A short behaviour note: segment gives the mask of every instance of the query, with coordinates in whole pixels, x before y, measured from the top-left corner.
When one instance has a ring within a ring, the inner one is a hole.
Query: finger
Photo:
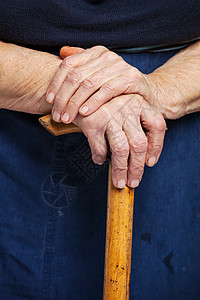
[[[111,79],[106,81],[106,82],[102,80],[101,84],[99,84],[100,89],[93,95],[80,107],[79,112],[81,114],[85,116],[87,116],[91,114],[97,110],[101,106],[113,98],[124,93],[128,85],[127,80],[123,77],[122,70],[118,68],[117,70],[112,68],[112,69],[108,71],[108,74],[106,72],[106,79]],[[105,70],[101,70],[104,71],[105,73]],[[110,76],[108,76],[109,73]],[[120,74],[122,75],[118,76]],[[105,74],[104,77],[105,79]]]
[[[105,139],[104,132],[101,132],[100,130],[95,132],[92,132],[88,131],[88,135],[86,132],[88,139],[92,154],[92,158],[95,164],[101,165],[106,161],[107,155],[107,144]]]
[[[105,137],[105,132],[107,124],[110,118],[110,113],[108,109],[104,107],[103,107],[100,109],[95,113],[88,117],[83,117],[79,114],[73,123],[80,127],[87,138],[90,146],[94,163],[102,165],[107,158],[107,145]]]
[[[124,124],[123,129],[127,137],[129,144],[129,149],[130,149],[129,153],[128,176],[127,185],[133,188],[137,187],[141,181],[144,170],[146,155],[148,145],[147,138],[142,128],[140,121],[140,116],[139,116],[136,111],[134,117],[133,115],[133,111],[132,114],[126,114],[126,118]]]
[[[96,111],[102,105],[106,102],[119,95],[124,94],[132,94],[141,93],[141,85],[145,90],[146,86],[144,86],[145,82],[142,75],[142,74],[139,70],[131,66],[122,60],[116,64],[112,66],[112,70],[115,76],[108,77],[103,74],[102,75],[106,80],[100,85],[100,89],[85,102],[79,109],[79,113],[85,116],[89,115]],[[103,68],[102,72],[105,70]]]
[[[111,59],[109,63],[110,65],[104,60],[100,62],[98,66],[92,66],[92,62],[85,65],[86,71],[90,70],[92,74],[86,78],[82,82],[72,97],[68,101],[64,109],[63,110],[62,115],[67,113],[69,117],[68,122],[73,122],[79,111],[82,104],[81,114],[83,115],[89,115],[93,112],[97,110],[103,104],[119,94],[123,93],[125,85],[120,85],[120,79],[116,80],[115,81],[115,77],[122,73],[124,67],[120,68],[118,63],[114,64],[114,61]],[[89,114],[87,114],[87,105],[88,101],[89,101],[91,109],[90,108]],[[107,67],[104,65],[108,65]],[[84,75],[85,77],[88,75]],[[85,100],[89,98],[87,101]]]
[[[64,79],[64,72],[62,73],[59,67],[57,74],[56,72],[56,77],[52,81],[47,91],[46,96],[46,101],[51,104],[52,103],[54,102],[55,95],[59,88],[62,84]],[[61,58],[63,59],[67,57],[78,53],[83,51],[84,49],[82,48],[65,46],[61,48],[60,53]],[[54,88],[54,84],[56,85]]]
[[[73,121],[77,115],[80,107],[87,99],[90,95],[98,89],[101,84],[102,78],[98,76],[98,71],[112,65],[118,58],[116,55],[112,55],[108,61],[105,59],[106,53],[104,52],[96,58],[90,60],[83,65],[69,72],[56,96],[54,103],[53,111],[58,115],[59,115],[64,123],[69,123]],[[113,72],[110,76],[115,76]],[[110,75],[108,73],[107,77]]]
[[[65,46],[61,48],[60,51],[60,55],[62,59],[66,58],[68,56],[73,55],[77,53],[81,52],[85,49],[77,47],[75,47]]]
[[[107,138],[110,146],[111,155],[112,171],[112,178],[114,186],[119,187],[117,188],[122,188],[126,185],[127,179],[128,160],[129,152],[129,147],[127,138],[125,134],[122,130],[120,123],[120,121],[118,125],[116,122],[110,121],[107,126],[106,133]]]
[[[55,97],[63,83],[68,73],[75,68],[80,65],[82,65],[91,59],[97,57],[102,53],[109,50],[102,46],[97,46],[80,52],[73,55],[69,56],[62,60],[62,61],[58,69],[49,86],[47,90],[46,97],[46,101],[51,104],[55,102],[54,101]]]
[[[148,146],[146,158],[146,164],[151,167],[154,166],[157,162],[161,153],[163,146],[164,138],[166,130],[166,124],[164,119],[162,116],[157,110],[145,103],[142,107],[141,114],[141,121],[143,125],[143,126],[147,131]]]

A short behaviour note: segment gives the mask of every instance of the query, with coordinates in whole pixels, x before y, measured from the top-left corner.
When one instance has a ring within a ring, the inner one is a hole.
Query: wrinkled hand
[[[48,103],[53,103],[52,115],[54,120],[58,122],[70,123],[75,119],[78,113],[87,116],[94,112],[102,105],[118,95],[135,93],[142,95],[144,98],[149,92],[149,86],[145,76],[137,69],[125,62],[120,56],[113,52],[102,46],[96,46],[86,50],[81,48],[71,47],[64,47],[61,51],[61,57],[64,58],[59,67],[57,72],[52,81],[47,91],[47,95],[46,99]]]
[[[166,126],[165,122],[161,114],[140,96],[138,95],[121,95],[104,104],[95,112],[89,116],[84,117],[79,114],[75,120],[74,123],[80,127],[88,139],[92,154],[93,161],[98,164],[103,164],[106,159],[107,153],[106,137],[109,143],[111,152],[112,174],[113,183],[116,187],[123,188],[126,184],[131,187],[135,187],[138,186],[143,174],[145,162],[149,166],[153,166],[158,160],[162,149]]]

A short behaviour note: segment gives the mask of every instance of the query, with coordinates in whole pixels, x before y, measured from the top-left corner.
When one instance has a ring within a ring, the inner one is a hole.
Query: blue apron
[[[5,300],[39,299],[50,300],[102,300],[104,259],[107,186],[107,177],[108,163],[98,167],[92,162],[90,150],[85,136],[79,133],[58,137],[54,137],[44,130],[38,122],[38,116],[10,111],[0,110],[0,261],[0,299]],[[130,300],[200,300],[200,294],[200,171],[200,113],[195,113],[176,120],[167,122],[168,129],[161,158],[156,166],[152,168],[146,167],[142,181],[135,194],[134,227]],[[122,54],[125,60],[145,73],[151,72],[176,53],[171,51],[159,53]]]

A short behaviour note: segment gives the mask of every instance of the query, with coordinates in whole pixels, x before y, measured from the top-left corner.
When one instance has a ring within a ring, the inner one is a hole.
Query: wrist
[[[151,105],[157,108],[161,113],[165,119],[177,119],[186,114],[187,112],[187,102],[185,97],[181,90],[178,86],[178,82],[176,82],[175,78],[170,78],[170,76],[164,72],[163,73],[157,70],[145,76],[149,86],[151,92],[148,101]]]
[[[1,81],[0,88],[1,99],[0,100],[1,108],[3,108],[31,113],[40,114],[51,112],[51,106],[45,100],[46,91],[52,78],[56,72],[61,61],[59,57],[50,54],[21,47],[11,44],[4,44],[5,49],[1,48],[1,55],[0,60],[1,64],[1,73],[3,77],[3,81]]]

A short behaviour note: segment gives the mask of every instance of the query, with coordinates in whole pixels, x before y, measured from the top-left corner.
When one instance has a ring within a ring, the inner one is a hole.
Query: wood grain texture
[[[72,123],[70,124],[58,123],[53,120],[51,114],[49,114],[39,118],[39,120],[40,124],[47,130],[52,134],[56,136],[62,135],[70,133],[78,132],[82,132],[80,128]]]
[[[123,189],[119,189],[113,186],[111,175],[111,164],[110,162],[109,171],[107,212],[106,240],[105,253],[104,280],[103,300],[128,300],[129,298],[130,279],[131,267],[132,234],[133,222],[134,191],[135,190],[127,187]]]

